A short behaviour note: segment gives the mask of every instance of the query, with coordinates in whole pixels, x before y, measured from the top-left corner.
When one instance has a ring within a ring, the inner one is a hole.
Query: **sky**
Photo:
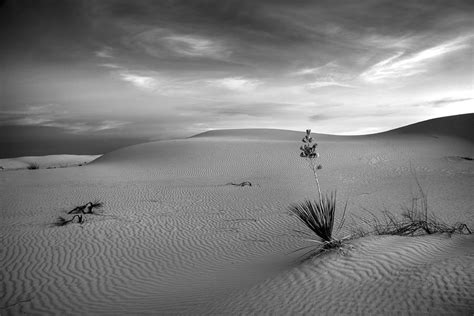
[[[116,144],[101,149],[143,141],[185,137],[212,129],[247,128],[310,129],[319,133],[346,135],[375,133],[436,117],[474,112],[473,42],[474,38],[474,2],[453,0],[399,1],[370,0],[364,1],[245,0],[237,1],[138,1],[110,0],[92,1],[0,0],[0,125],[1,145],[8,144],[12,148],[22,142],[21,155],[36,152],[45,144],[58,150],[87,152],[84,143]]]

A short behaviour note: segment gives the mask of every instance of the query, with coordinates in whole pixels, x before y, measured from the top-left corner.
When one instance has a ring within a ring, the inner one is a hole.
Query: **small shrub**
[[[29,163],[27,167],[28,170],[34,170],[39,169],[39,164],[34,162],[30,163]]]

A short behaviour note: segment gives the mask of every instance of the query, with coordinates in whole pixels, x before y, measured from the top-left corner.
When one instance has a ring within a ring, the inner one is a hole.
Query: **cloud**
[[[10,120],[3,121],[3,125],[27,125],[25,126],[32,125],[38,125],[45,126],[45,124],[49,124],[53,121],[49,118],[43,117],[24,117],[22,118]]]
[[[291,75],[300,76],[311,77],[317,79],[312,82],[304,84],[304,88],[313,89],[334,86],[339,87],[352,88],[356,87],[352,85],[345,82],[352,80],[352,76],[341,67],[336,62],[332,61],[324,65],[310,68],[310,67],[301,69],[295,72],[291,73]]]
[[[414,36],[409,36],[407,35],[399,37],[395,36],[390,36],[378,34],[370,34],[360,39],[361,43],[365,45],[379,49],[388,49],[392,48],[401,49],[408,49],[413,43],[413,42],[417,40]]]
[[[69,132],[73,133],[77,133],[94,132],[108,130],[112,129],[116,129],[129,124],[129,122],[119,121],[103,120],[105,121],[90,122],[80,121],[63,118],[57,118],[41,116],[42,117],[24,117],[16,119],[13,119],[2,121],[1,125],[8,126],[34,126],[53,127],[60,128]]]
[[[474,98],[466,97],[468,98],[445,98],[419,103],[413,104],[413,106],[420,107],[433,107],[431,108],[441,107],[445,105],[455,103],[469,101],[474,99]]]
[[[102,63],[104,64],[99,64],[99,66],[100,66],[111,69],[123,69],[123,67],[116,64],[106,63]]]
[[[205,57],[221,59],[228,57],[229,53],[223,46],[223,45],[215,41],[202,37],[187,35],[171,35],[163,38],[168,48],[177,53],[184,56],[199,57]]]
[[[28,124],[31,125],[38,125],[42,126],[51,127],[61,128],[69,132],[76,133],[95,132],[119,128],[125,125],[129,124],[129,122],[119,121],[111,121],[109,120],[93,122],[75,121],[61,121],[52,121],[39,124]]]
[[[88,121],[72,118],[70,112],[63,110],[61,110],[62,106],[58,104],[44,104],[40,105],[31,105],[22,110],[12,111],[0,111],[0,126],[31,126],[54,127],[59,128],[72,133],[76,133],[95,132],[113,129],[117,129],[129,124],[129,122],[114,120],[96,120]]]
[[[105,121],[98,122],[93,130],[98,131],[113,129],[116,129],[124,126],[129,124],[129,122],[122,121],[108,120],[103,120]]]
[[[242,92],[246,92],[251,91],[255,89],[264,82],[254,79],[248,79],[241,77],[227,77],[229,78],[215,79],[211,80],[207,80],[208,85],[220,88],[222,88],[234,91]]]
[[[308,117],[313,121],[321,121],[328,120],[334,118],[334,116],[323,114],[315,114]]]
[[[207,117],[214,118],[217,116],[222,117],[244,116],[249,117],[266,117],[270,111],[273,116],[283,114],[287,117],[287,116],[295,106],[294,104],[286,103],[264,102],[213,102],[209,102],[204,105],[198,106],[194,106],[190,108],[183,108],[183,112],[188,113],[193,116],[200,115],[205,113]]]
[[[291,74],[294,75],[301,76],[304,75],[315,75],[326,74],[334,71],[340,68],[339,65],[334,62],[330,62],[326,64],[321,66],[309,68],[303,68]]]
[[[104,58],[112,58],[114,57],[112,53],[112,49],[110,47],[106,47],[102,49],[95,52],[95,54],[97,57]]]
[[[328,81],[317,81],[310,83],[306,84],[305,87],[312,89],[320,88],[333,86],[337,87],[352,88],[356,88],[355,86],[343,83],[330,80]]]
[[[118,75],[122,80],[128,82],[137,87],[144,90],[151,91],[155,90],[157,88],[158,84],[158,80],[152,77],[139,75],[126,72],[122,72]]]
[[[446,42],[436,46],[426,49],[414,54],[407,56],[404,51],[396,53],[395,55],[379,62],[368,69],[360,75],[360,78],[368,82],[374,83],[383,82],[387,80],[411,76],[428,71],[427,67],[429,62],[437,58],[447,54],[470,46],[466,41],[471,37],[461,37],[452,41]]]
[[[228,59],[231,54],[231,50],[227,47],[223,41],[213,38],[212,39],[202,35],[177,32],[172,28],[155,27],[151,28],[148,27],[143,31],[124,38],[123,42],[129,49],[138,50],[156,58],[168,60],[182,59],[203,58],[224,61]]]
[[[160,82],[156,77],[148,76],[143,75],[134,73],[128,69],[120,65],[108,63],[100,64],[99,65],[105,68],[111,69],[111,74],[116,76],[123,81],[130,83],[134,86],[142,90],[149,91],[156,91]]]

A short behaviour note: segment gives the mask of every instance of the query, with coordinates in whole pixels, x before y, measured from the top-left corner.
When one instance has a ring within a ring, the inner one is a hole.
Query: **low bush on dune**
[[[301,152],[300,157],[305,158],[307,161],[314,177],[318,194],[318,199],[314,200],[308,199],[303,202],[294,204],[290,206],[290,212],[295,215],[314,235],[302,231],[296,231],[312,237],[306,240],[317,244],[316,247],[312,245],[300,248],[295,251],[299,251],[311,248],[303,256],[311,253],[315,255],[333,249],[337,249],[342,250],[343,242],[348,238],[338,239],[334,238],[333,233],[336,205],[336,191],[329,193],[331,194],[322,195],[317,171],[322,169],[322,165],[315,162],[319,155],[316,151],[317,143],[313,143],[313,139],[311,136],[311,130],[308,129],[305,136],[302,140],[303,144],[300,148]],[[345,212],[347,207],[347,202],[346,206],[337,230],[341,228],[344,223]],[[314,239],[315,235],[322,240]]]
[[[34,170],[39,169],[39,164],[34,162],[30,163],[29,163],[27,167],[28,170]]]

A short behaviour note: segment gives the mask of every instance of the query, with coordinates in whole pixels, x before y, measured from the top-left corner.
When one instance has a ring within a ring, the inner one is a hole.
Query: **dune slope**
[[[449,136],[463,139],[474,143],[474,114],[464,114],[462,115],[457,115],[433,119],[413,124],[392,130],[382,134],[397,135],[402,135],[407,136],[415,134],[421,135],[425,135],[434,137],[438,136]]]

